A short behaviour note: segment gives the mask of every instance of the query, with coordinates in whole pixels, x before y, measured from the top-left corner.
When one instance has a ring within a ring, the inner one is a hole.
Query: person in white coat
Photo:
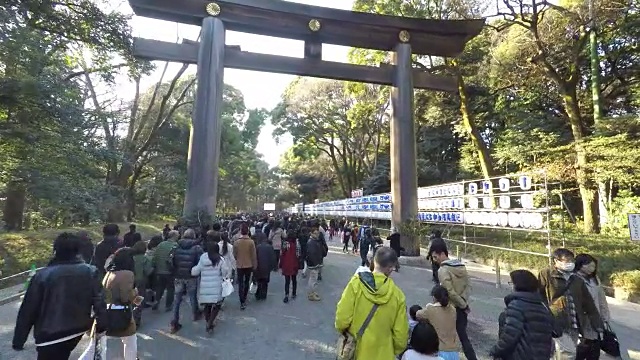
[[[214,235],[212,240],[218,244],[219,248],[219,253],[224,259],[231,272],[231,278],[235,280],[236,266],[236,262],[235,258],[233,254],[233,247],[231,243],[227,239],[222,237],[218,235]]]
[[[213,332],[214,322],[220,310],[223,299],[222,293],[223,291],[223,282],[229,278],[231,272],[229,267],[224,259],[219,253],[220,249],[217,243],[212,243],[207,245],[207,252],[201,256],[197,265],[192,268],[191,272],[192,276],[199,276],[198,297],[198,302],[204,306],[206,325],[206,331],[211,334]]]

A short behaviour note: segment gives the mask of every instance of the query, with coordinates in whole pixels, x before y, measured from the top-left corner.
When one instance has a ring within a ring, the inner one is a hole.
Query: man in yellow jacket
[[[355,337],[375,304],[379,305],[361,337],[357,341],[355,360],[386,360],[393,359],[405,349],[407,345],[409,328],[404,294],[389,276],[397,266],[397,255],[391,248],[382,247],[375,254],[373,272],[359,272],[354,275],[344,290],[336,309],[335,328],[340,333],[347,332]]]

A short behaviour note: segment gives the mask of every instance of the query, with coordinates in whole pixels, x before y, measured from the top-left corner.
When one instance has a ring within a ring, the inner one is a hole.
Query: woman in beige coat
[[[141,304],[142,300],[134,286],[134,269],[133,250],[130,248],[122,248],[115,253],[103,281],[105,300],[107,304],[125,304],[131,306]],[[107,336],[120,338],[124,347],[124,360],[137,360],[137,354],[136,325],[132,315],[129,326],[125,329],[120,331],[107,330]],[[102,358],[106,359],[107,346],[106,337],[102,337]]]

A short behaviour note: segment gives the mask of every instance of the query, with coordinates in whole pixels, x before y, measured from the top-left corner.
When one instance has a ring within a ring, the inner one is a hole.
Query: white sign
[[[263,211],[275,211],[276,209],[276,204],[274,203],[264,203]]]
[[[628,214],[628,225],[630,233],[630,239],[633,241],[640,241],[640,214]]]

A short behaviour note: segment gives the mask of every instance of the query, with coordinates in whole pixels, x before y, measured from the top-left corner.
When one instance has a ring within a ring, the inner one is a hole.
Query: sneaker
[[[170,326],[170,333],[173,334],[177,333],[182,327],[182,325],[178,323],[172,323]]]
[[[320,301],[321,299],[319,295],[316,293],[314,292],[309,294],[309,300],[312,301]]]
[[[287,296],[285,296],[283,300],[284,303],[288,303],[289,301],[289,297]]]
[[[245,310],[246,308],[246,303],[242,303],[241,306],[241,310]]]
[[[292,299],[296,299],[297,296],[296,293],[293,293],[291,297]]]

